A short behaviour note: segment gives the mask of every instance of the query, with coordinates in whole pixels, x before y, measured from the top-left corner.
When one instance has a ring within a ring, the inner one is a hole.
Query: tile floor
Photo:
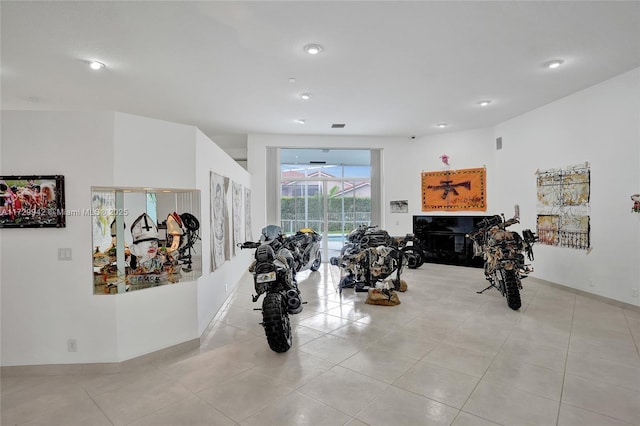
[[[391,307],[366,305],[366,294],[347,289],[340,297],[335,288],[340,271],[326,264],[318,272],[301,274],[299,284],[307,303],[302,313],[292,318],[295,327],[294,348],[282,355],[269,350],[260,324],[260,311],[253,311],[251,277],[247,274],[215,319],[200,348],[114,374],[99,374],[1,378],[1,425],[93,426],[270,425],[409,425],[580,425],[640,425],[640,311],[628,310],[527,279],[524,284],[522,309],[513,312],[495,289],[476,295],[485,283],[480,269],[427,264],[403,274],[410,290],[400,294],[401,305]]]

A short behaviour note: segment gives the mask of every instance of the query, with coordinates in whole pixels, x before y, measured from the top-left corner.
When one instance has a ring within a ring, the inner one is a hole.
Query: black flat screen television
[[[423,251],[426,262],[449,264],[474,267],[483,267],[484,261],[481,257],[473,257],[473,242],[465,235],[479,228],[478,224],[481,220],[491,216],[436,216],[418,215],[413,217],[413,234],[418,238],[420,247]]]

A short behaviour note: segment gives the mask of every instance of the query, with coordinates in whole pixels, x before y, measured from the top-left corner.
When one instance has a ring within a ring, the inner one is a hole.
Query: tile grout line
[[[558,411],[556,419],[556,425],[560,424],[559,423],[561,412],[566,381],[567,375],[567,371],[569,351],[570,346],[573,332],[573,326],[575,314],[576,304],[576,298],[574,295],[572,307],[571,321],[568,341],[567,341],[565,358],[563,374]]]

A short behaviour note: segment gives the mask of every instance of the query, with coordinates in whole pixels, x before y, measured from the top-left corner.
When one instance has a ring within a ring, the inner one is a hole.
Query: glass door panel
[[[328,247],[329,251],[328,256],[339,256],[341,248],[345,245],[347,235],[354,229],[363,224],[370,225],[371,211],[370,180],[327,180],[328,192]]]
[[[324,231],[324,218],[323,187],[322,182],[303,181],[285,181],[283,180],[281,184],[281,225],[284,232],[288,234],[294,233],[300,229],[310,227],[315,231],[321,233]]]
[[[341,180],[330,180],[325,182],[327,189],[327,234],[326,238],[327,242],[327,257],[329,258],[340,255],[340,251],[346,241],[345,224],[345,212],[350,209],[348,197],[344,197],[345,183]]]
[[[362,224],[370,225],[371,216],[371,165],[331,165],[299,164],[297,153],[302,153],[310,150],[293,150],[284,150],[283,158],[295,159],[296,163],[281,162],[281,227],[286,234],[292,234],[304,227],[308,227],[323,235],[322,245],[324,261],[339,255],[349,232]],[[362,156],[362,151],[356,151]]]

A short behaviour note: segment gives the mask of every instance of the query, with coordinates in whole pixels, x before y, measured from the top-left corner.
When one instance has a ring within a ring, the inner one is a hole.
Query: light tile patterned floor
[[[640,313],[530,280],[524,280],[523,307],[513,312],[495,289],[478,296],[475,292],[486,286],[480,269],[428,264],[404,274],[410,290],[400,294],[401,305],[393,307],[365,305],[366,294],[347,289],[340,295],[335,291],[340,271],[326,264],[318,272],[300,274],[299,282],[306,304],[302,313],[293,317],[295,346],[283,355],[269,350],[260,323],[260,311],[253,311],[251,278],[247,273],[216,318],[199,349],[115,374],[12,377],[1,377],[1,425],[93,426],[270,425],[379,425],[398,426],[437,425],[554,425],[567,426],[640,425]]]

